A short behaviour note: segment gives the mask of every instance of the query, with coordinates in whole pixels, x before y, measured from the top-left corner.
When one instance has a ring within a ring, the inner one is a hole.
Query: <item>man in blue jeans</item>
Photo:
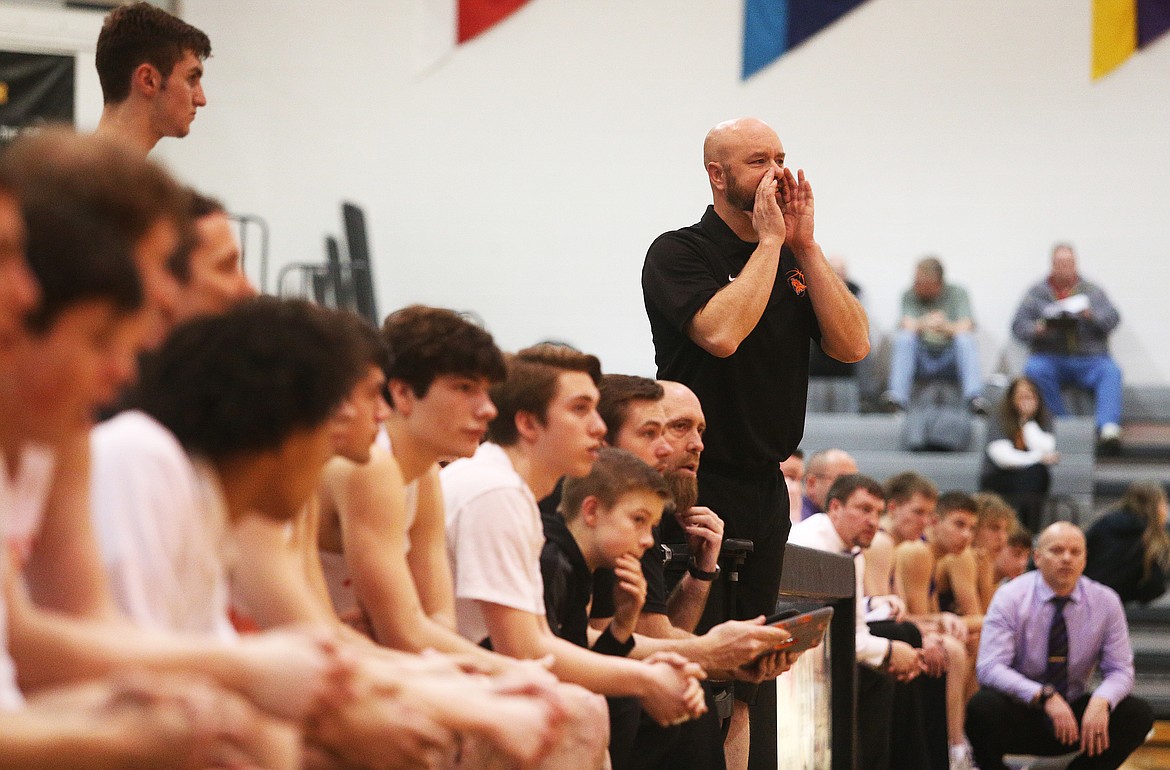
[[[888,411],[903,411],[909,403],[914,379],[958,378],[964,399],[973,413],[986,414],[988,405],[982,395],[983,386],[978,349],[974,335],[974,324],[966,290],[956,285],[945,283],[943,266],[937,257],[926,257],[917,264],[913,286],[903,294],[899,330],[894,339],[888,388],[882,399]]]
[[[1082,278],[1077,271],[1076,256],[1071,245],[1060,243],[1053,247],[1050,275],[1027,291],[1013,320],[1012,331],[1015,337],[1029,345],[1031,350],[1024,373],[1037,384],[1044,402],[1054,415],[1063,415],[1067,412],[1061,395],[1061,387],[1070,384],[1093,392],[1096,404],[1096,423],[1099,439],[1099,452],[1116,455],[1120,449],[1120,423],[1122,407],[1122,372],[1108,353],[1108,338],[1120,321],[1119,313],[1099,286]]]

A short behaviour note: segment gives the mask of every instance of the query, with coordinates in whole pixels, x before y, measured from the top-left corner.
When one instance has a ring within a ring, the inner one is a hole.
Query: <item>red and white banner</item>
[[[415,49],[416,71],[422,71],[434,67],[451,55],[457,47],[479,36],[526,4],[529,0],[416,0]]]

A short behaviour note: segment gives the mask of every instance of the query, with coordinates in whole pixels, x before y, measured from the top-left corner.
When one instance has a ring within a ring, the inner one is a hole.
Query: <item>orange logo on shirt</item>
[[[799,296],[803,296],[807,289],[804,275],[800,269],[795,268],[787,272],[787,278],[790,285],[794,292]]]

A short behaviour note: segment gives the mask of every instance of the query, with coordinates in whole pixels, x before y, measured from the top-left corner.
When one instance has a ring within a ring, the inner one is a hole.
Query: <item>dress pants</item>
[[[966,731],[973,750],[975,760],[981,770],[1007,770],[1002,758],[1006,754],[1062,755],[1077,750],[1077,745],[1067,746],[1056,739],[1050,720],[1043,709],[1024,704],[999,691],[984,687],[978,691],[967,706]],[[1153,724],[1153,716],[1149,705],[1141,699],[1126,696],[1111,713],[1109,723],[1109,749],[1094,757],[1080,755],[1069,765],[1069,770],[1116,770],[1134,750],[1143,743]],[[1079,725],[1092,694],[1086,693],[1070,703]]]

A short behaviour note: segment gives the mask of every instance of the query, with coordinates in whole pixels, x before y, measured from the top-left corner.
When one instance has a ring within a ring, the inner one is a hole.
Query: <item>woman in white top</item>
[[[1031,531],[1039,531],[1050,482],[1050,466],[1057,464],[1060,458],[1051,429],[1051,418],[1035,383],[1023,376],[1011,382],[1000,406],[998,420],[992,423],[981,482],[981,490],[998,493],[1018,512],[1022,523]]]

